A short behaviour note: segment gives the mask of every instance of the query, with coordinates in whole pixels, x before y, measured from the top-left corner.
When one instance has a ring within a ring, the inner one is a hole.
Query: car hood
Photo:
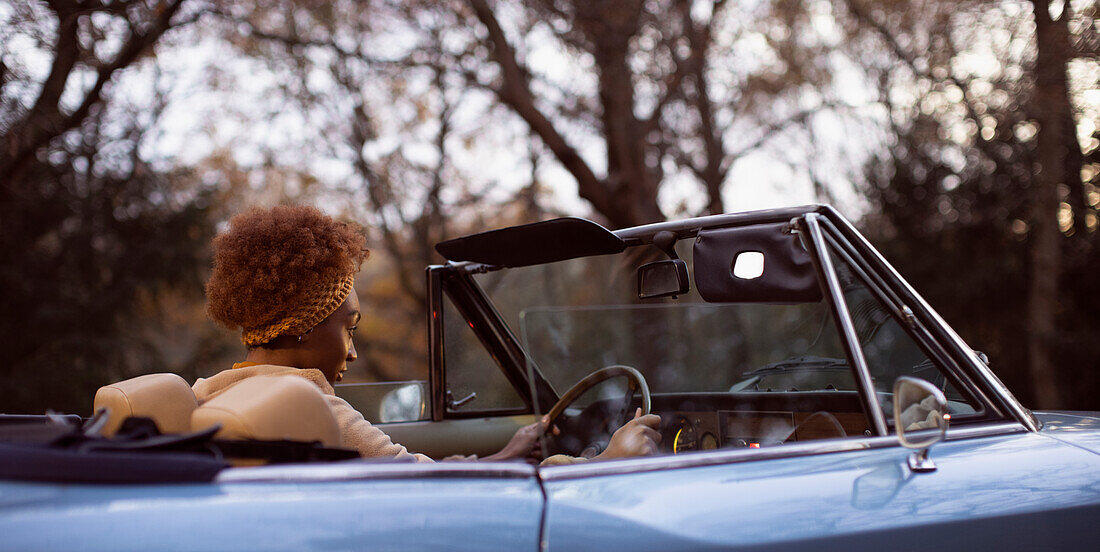
[[[1095,453],[1100,455],[1100,412],[1045,411],[1047,412],[1033,412],[1042,425],[1041,434]]]

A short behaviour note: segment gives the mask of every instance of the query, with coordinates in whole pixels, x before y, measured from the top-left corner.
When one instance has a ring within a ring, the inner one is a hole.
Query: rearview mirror
[[[947,413],[947,401],[942,392],[932,384],[922,379],[906,376],[901,376],[895,381],[893,389],[894,419],[895,428],[900,444],[906,448],[917,449],[909,458],[909,466],[914,471],[932,471],[936,469],[935,465],[928,457],[928,448],[944,438],[950,417]]]
[[[638,298],[643,299],[655,298],[669,296],[675,297],[689,292],[690,287],[686,262],[681,259],[672,259],[645,264],[638,269]]]

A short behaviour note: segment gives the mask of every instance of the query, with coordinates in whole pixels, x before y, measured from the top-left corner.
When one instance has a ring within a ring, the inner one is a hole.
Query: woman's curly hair
[[[213,239],[214,263],[212,274],[206,285],[207,312],[214,321],[228,328],[247,330],[269,326],[297,316],[317,301],[318,293],[352,277],[369,254],[360,227],[336,221],[310,206],[280,206],[269,209],[254,209],[231,218],[228,231]]]

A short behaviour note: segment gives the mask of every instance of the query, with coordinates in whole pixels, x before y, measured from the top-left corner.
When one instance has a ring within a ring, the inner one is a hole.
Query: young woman
[[[360,304],[353,287],[355,277],[368,255],[363,235],[354,226],[336,221],[310,206],[284,206],[266,210],[256,209],[232,218],[228,231],[214,239],[214,269],[206,286],[207,312],[218,324],[241,332],[241,340],[247,348],[245,359],[227,370],[196,382],[193,388],[200,403],[213,398],[244,379],[257,376],[291,374],[305,378],[320,388],[338,423],[343,447],[357,449],[362,456],[433,461],[425,455],[411,453],[369,422],[345,401],[335,395],[333,385],[357,356],[352,338],[361,317]],[[653,454],[661,437],[656,430],[660,417],[649,415],[637,417],[616,431],[600,459]],[[482,460],[524,459],[538,452],[539,423],[521,428],[501,451]],[[584,460],[558,455],[547,462],[566,463]]]

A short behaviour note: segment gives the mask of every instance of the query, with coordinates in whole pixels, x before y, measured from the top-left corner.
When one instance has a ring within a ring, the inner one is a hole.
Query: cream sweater
[[[333,388],[320,371],[315,369],[300,369],[291,367],[274,365],[253,365],[223,371],[209,378],[199,378],[193,386],[193,390],[200,405],[225,391],[235,384],[247,378],[257,376],[288,375],[296,375],[307,379],[319,388],[333,413],[340,429],[341,447],[357,450],[361,456],[368,458],[387,458],[397,460],[410,460],[418,462],[433,462],[432,459],[422,454],[411,453],[403,446],[392,442],[389,436],[371,424],[356,410],[344,400],[336,396]]]

